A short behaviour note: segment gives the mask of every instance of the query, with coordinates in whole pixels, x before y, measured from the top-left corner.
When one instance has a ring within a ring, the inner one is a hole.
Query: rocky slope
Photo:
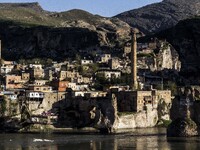
[[[175,25],[181,20],[188,18],[192,16],[200,14],[200,1],[198,0],[189,0],[191,1],[185,0],[163,0],[162,2],[149,5],[146,6],[141,8],[128,11],[117,15],[116,17],[126,22],[133,27],[137,27],[138,28],[146,34],[153,33],[166,29]]]
[[[195,77],[196,79],[192,81],[197,82],[197,78],[199,75],[200,70],[199,66],[200,62],[199,58],[200,56],[200,17],[195,17],[190,19],[184,20],[180,22],[174,27],[167,30],[161,32],[156,35],[158,37],[167,39],[175,48],[178,51],[182,65],[182,70],[187,77],[191,76]]]
[[[7,3],[5,4],[0,4],[0,37],[3,42],[3,57],[6,59],[11,59],[27,58],[38,57],[49,57],[55,59],[55,58],[59,59],[65,57],[70,57],[73,53],[75,54],[77,50],[89,48],[100,47],[107,47],[111,48],[121,44],[128,36],[130,29],[129,25],[115,18],[107,18],[91,14],[87,12],[80,10],[73,10],[65,12],[58,13],[45,11],[40,7],[38,3],[27,3],[11,4]]]

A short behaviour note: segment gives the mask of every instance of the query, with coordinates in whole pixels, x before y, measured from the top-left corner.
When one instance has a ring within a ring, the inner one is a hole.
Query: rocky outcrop
[[[185,20],[180,22],[174,27],[170,29],[163,31],[156,35],[158,37],[167,39],[167,41],[171,43],[178,53],[180,57],[180,59],[182,66],[182,75],[186,77],[188,81],[191,85],[194,85],[198,83],[199,73],[200,72],[199,67],[200,59],[199,61],[200,51],[200,44],[199,46],[200,40],[200,17],[193,17],[195,18]]]
[[[113,125],[113,129],[115,133],[116,132],[119,130],[128,129],[140,128],[153,127],[157,124],[158,120],[158,117],[157,110],[155,109],[147,112],[144,111],[133,114],[125,114],[117,117]]]
[[[192,119],[188,118],[179,118],[175,120],[168,126],[167,131],[167,136],[170,137],[184,137],[197,136],[198,134],[198,128],[196,124]]]
[[[149,69],[153,71],[161,71],[165,69],[172,70],[174,70],[178,72],[181,70],[181,62],[179,58],[179,55],[175,49],[171,44],[166,41],[160,40],[159,40],[153,44],[157,45],[155,46],[157,47],[153,49],[149,49],[152,51],[149,53],[139,53],[138,56],[138,64],[140,68]]]
[[[194,136],[199,135],[199,121],[197,118],[198,114],[197,112],[199,107],[198,106],[199,104],[195,101],[196,89],[195,91],[194,87],[185,87],[179,89],[179,95],[174,101],[172,105],[171,111],[171,115],[172,123],[168,126],[167,131],[167,136],[172,137],[183,137]]]
[[[161,42],[161,44],[159,48],[160,49],[155,60],[156,62],[156,67],[157,69],[155,70],[160,70],[158,71],[165,69],[170,69],[178,71],[180,71],[181,67],[181,63],[179,59],[179,56],[177,52],[169,43],[165,42]]]
[[[135,27],[139,29],[146,34],[153,33],[169,28],[177,24],[179,21],[187,18],[193,16],[200,14],[199,8],[200,4],[199,0],[190,0],[188,3],[188,0],[163,0],[162,2],[149,5],[146,6],[141,8],[128,11],[120,14],[116,16],[115,17],[119,18],[124,21],[128,23],[130,26]]]

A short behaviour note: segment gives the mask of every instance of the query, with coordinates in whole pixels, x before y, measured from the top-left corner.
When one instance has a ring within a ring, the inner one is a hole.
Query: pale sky
[[[65,11],[73,9],[81,9],[89,12],[93,14],[98,14],[102,16],[109,17],[116,15],[122,12],[137,8],[153,3],[160,2],[163,0],[0,0],[0,3],[6,3],[13,2],[11,3],[26,2],[39,2],[43,9],[50,11],[56,11],[58,12]]]

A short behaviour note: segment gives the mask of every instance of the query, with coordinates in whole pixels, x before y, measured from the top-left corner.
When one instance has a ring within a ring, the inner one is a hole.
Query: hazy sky
[[[98,14],[104,16],[109,16],[107,17],[113,16],[122,12],[130,10],[136,8],[140,7],[153,3],[163,1],[161,0],[37,0],[43,8],[43,9],[51,11],[66,11],[72,9],[80,9],[88,11],[94,14]],[[27,0],[0,0],[1,3],[8,2],[35,2],[37,1]]]

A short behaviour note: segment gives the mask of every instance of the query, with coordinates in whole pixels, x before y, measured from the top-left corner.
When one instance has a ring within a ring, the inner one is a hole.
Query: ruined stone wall
[[[169,104],[170,103],[172,102],[171,97],[171,91],[169,90],[155,90],[155,92],[156,100],[159,101],[160,99],[164,99],[165,102]]]
[[[50,110],[52,108],[53,104],[59,101],[64,100],[65,100],[66,94],[65,92],[47,92],[46,94],[45,92],[44,98],[42,102],[42,107],[43,105],[44,110]]]

